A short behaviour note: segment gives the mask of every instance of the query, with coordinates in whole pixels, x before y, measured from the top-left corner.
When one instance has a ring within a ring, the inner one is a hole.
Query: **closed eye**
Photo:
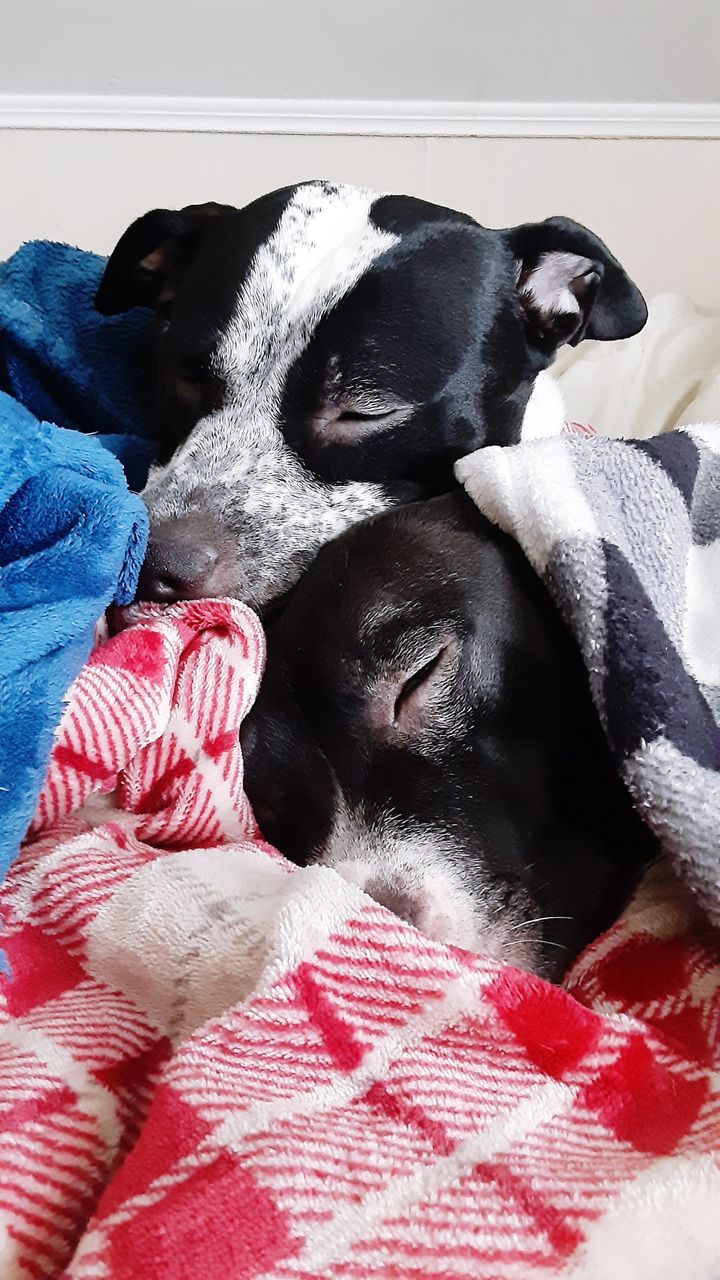
[[[390,417],[403,411],[397,406],[392,408],[367,410],[353,409],[345,410],[340,413],[335,420],[338,422],[352,422],[375,421]]]
[[[189,409],[197,409],[201,400],[203,389],[202,379],[197,375],[178,373],[175,383],[175,394],[181,403],[185,404]]]
[[[396,724],[403,718],[418,695],[432,680],[442,666],[445,658],[448,653],[448,646],[444,645],[433,656],[406,678],[396,698],[394,706],[394,719]]]
[[[370,434],[394,427],[405,421],[413,411],[415,406],[404,403],[376,405],[361,404],[344,407],[330,407],[317,415],[314,422],[315,436],[319,444],[352,444],[360,442]]]

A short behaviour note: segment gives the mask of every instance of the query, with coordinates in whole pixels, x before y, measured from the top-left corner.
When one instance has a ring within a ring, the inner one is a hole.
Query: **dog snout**
[[[378,903],[406,922],[417,926],[420,913],[420,895],[398,882],[379,879],[368,882],[365,887],[365,892]]]
[[[213,594],[213,575],[219,560],[219,549],[212,536],[212,531],[206,521],[188,517],[151,527],[150,539],[138,582],[137,599],[169,604],[182,599],[194,599]]]

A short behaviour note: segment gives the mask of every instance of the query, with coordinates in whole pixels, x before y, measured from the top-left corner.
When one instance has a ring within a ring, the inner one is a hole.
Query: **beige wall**
[[[468,211],[487,225],[498,226],[560,213],[576,217],[601,235],[648,295],[667,290],[684,292],[700,303],[720,307],[720,141],[530,139],[306,137],[211,134],[0,130],[0,171],[4,196],[0,210],[0,256],[7,256],[24,238],[58,238],[106,253],[131,219],[155,205],[176,205],[210,198],[242,204],[262,192],[304,178],[322,176],[421,196]]]

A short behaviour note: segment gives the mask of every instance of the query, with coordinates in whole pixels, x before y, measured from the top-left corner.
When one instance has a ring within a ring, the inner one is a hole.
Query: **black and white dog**
[[[579,950],[611,921],[642,864],[655,853],[652,841],[616,775],[590,697],[586,671],[560,616],[517,544],[484,520],[466,494],[459,490],[360,522],[320,551],[268,632],[268,663],[257,703],[243,729],[247,791],[265,836],[296,863],[323,862],[435,939],[498,956],[556,980]]]
[[[487,230],[469,217],[416,199],[316,181],[276,191],[241,209],[215,205],[151,211],[127,229],[109,260],[95,303],[107,315],[139,305],[153,308],[166,323],[159,347],[159,457],[144,494],[151,518],[151,540],[140,586],[140,597],[158,600],[229,594],[264,610],[285,595],[322,545],[362,518],[399,503],[449,491],[454,461],[484,443],[507,443],[556,430],[563,410],[554,382],[544,373],[560,343],[628,337],[642,327],[647,311],[641,295],[601,240],[565,217],[505,230]]]

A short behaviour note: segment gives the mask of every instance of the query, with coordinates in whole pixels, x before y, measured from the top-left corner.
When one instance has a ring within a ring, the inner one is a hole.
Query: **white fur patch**
[[[461,857],[453,839],[436,828],[412,827],[387,815],[368,821],[362,813],[354,813],[342,802],[334,827],[319,861],[387,906],[385,899],[406,898],[413,906],[413,922],[423,934],[438,942],[447,943],[532,969],[534,956],[531,937],[516,933],[523,921],[510,918],[498,908],[497,894],[489,883],[483,888],[480,862]]]
[[[235,315],[215,362],[240,408],[251,416],[274,422],[285,375],[308,342],[321,318],[354,286],[373,261],[398,243],[399,237],[373,227],[369,215],[378,194],[362,188],[313,184],[299,188],[289,203],[274,233],[258,250],[238,300]]]

